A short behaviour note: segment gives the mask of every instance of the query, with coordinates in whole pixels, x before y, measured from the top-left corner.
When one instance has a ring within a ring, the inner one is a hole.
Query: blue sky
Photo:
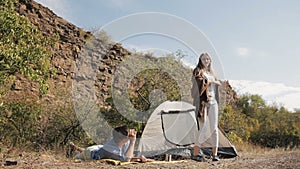
[[[286,1],[278,0],[250,0],[246,1],[232,0],[227,1],[205,0],[189,0],[185,1],[179,0],[105,0],[34,0],[48,7],[58,15],[77,26],[87,30],[92,30],[99,29],[115,20],[125,16],[143,12],[160,12],[181,18],[192,24],[204,33],[216,50],[225,75],[224,79],[233,80],[244,80],[256,82],[262,81],[264,82],[280,84],[291,87],[300,87],[300,70],[299,66],[300,60],[300,1],[296,0],[290,0]],[[138,45],[151,48],[151,43],[147,44],[142,44],[143,41],[136,38],[135,41]],[[156,45],[162,45],[167,43],[156,43]],[[298,104],[300,108],[300,100]]]

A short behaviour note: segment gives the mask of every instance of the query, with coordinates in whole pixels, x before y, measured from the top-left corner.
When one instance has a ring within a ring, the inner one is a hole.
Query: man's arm
[[[137,132],[133,129],[129,129],[128,133],[128,137],[130,141],[129,147],[128,148],[125,154],[125,155],[127,158],[129,162],[130,160],[133,156],[134,149],[136,138],[136,134]]]

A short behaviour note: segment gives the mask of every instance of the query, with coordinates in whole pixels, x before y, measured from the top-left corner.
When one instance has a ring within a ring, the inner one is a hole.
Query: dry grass
[[[297,151],[297,149],[290,150],[286,150],[283,148],[277,148],[273,149],[259,146],[257,146],[245,143],[246,144],[241,144],[235,145],[237,151],[240,157],[249,158],[253,158],[258,156],[258,155],[262,157],[267,156],[271,155],[270,154],[274,155],[278,155],[283,153],[284,152],[290,152]]]
[[[201,168],[226,168],[230,169],[253,168],[262,168],[266,169],[281,168],[285,169],[294,168],[300,168],[300,149],[287,150],[281,149],[274,149],[264,148],[247,144],[237,145],[236,148],[240,156],[235,158],[229,159],[222,159],[218,162],[212,162],[211,160],[207,160],[207,162],[202,162],[202,163],[190,160],[186,160],[186,162],[174,163],[164,163],[156,164],[152,163],[142,164],[130,164],[123,166],[115,166],[111,164],[102,163],[98,163],[94,161],[88,162],[79,162],[72,159],[66,159],[63,151],[47,151],[36,153],[38,152],[22,152],[15,150],[11,151],[5,160],[2,157],[2,162],[0,168],[4,166],[5,161],[17,161],[17,165],[7,166],[4,168],[56,168],[63,169],[67,168],[72,169],[78,169],[111,168],[118,168],[137,169],[141,168],[145,169],[156,168],[164,168],[168,169],[175,168],[196,169]]]

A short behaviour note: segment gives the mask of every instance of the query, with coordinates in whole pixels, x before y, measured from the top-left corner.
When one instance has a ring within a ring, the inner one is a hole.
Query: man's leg
[[[86,149],[81,147],[80,147],[76,145],[72,142],[70,142],[66,153],[66,157],[69,158],[73,158],[74,152],[77,151],[78,152],[79,150],[80,153],[84,151]]]
[[[72,142],[70,142],[70,146],[74,147],[74,150],[76,150],[80,152],[83,152],[85,149],[86,148],[80,147],[76,145]]]

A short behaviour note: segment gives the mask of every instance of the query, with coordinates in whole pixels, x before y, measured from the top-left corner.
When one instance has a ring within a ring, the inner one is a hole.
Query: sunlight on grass
[[[276,156],[282,154],[287,154],[295,152],[299,152],[300,154],[300,148],[289,149],[279,148],[268,148],[255,145],[247,143],[241,143],[239,144],[235,144],[236,149],[240,157],[247,158],[268,157],[266,156]]]

